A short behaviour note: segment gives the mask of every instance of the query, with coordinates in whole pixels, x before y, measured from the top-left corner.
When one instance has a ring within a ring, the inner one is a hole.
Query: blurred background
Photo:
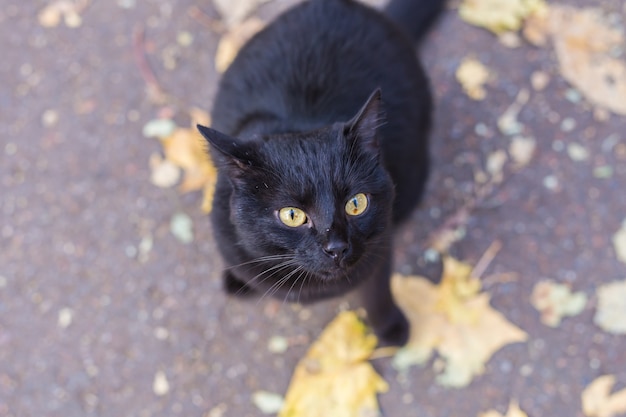
[[[158,136],[172,124],[187,128],[194,108],[209,112],[220,74],[242,38],[297,1],[86,0],[30,1],[3,0],[0,10],[0,338],[0,416],[260,416],[251,398],[259,389],[284,395],[297,360],[339,310],[356,306],[350,297],[301,308],[274,300],[244,301],[228,299],[220,290],[221,264],[199,191],[184,193],[155,174],[163,151]],[[495,240],[503,244],[484,275],[495,277],[482,283],[496,309],[529,334],[529,341],[504,347],[491,358],[483,375],[461,390],[435,385],[432,366],[397,373],[384,358],[374,364],[392,388],[379,398],[385,416],[473,416],[493,407],[503,413],[513,397],[530,416],[581,416],[580,393],[593,379],[605,374],[616,375],[619,387],[626,386],[626,336],[594,324],[598,286],[626,279],[626,224],[626,93],[626,76],[623,37],[626,9],[622,0],[560,0],[557,5],[598,9],[602,25],[585,27],[588,21],[578,15],[550,15],[549,24],[494,32],[462,20],[455,1],[419,50],[431,78],[437,108],[432,139],[433,169],[428,191],[422,206],[398,233],[395,271],[437,277],[439,263],[428,243],[444,230],[453,232],[451,254],[475,263]],[[529,300],[536,282],[550,279],[585,293],[589,300],[582,312],[555,328],[544,325]],[[626,307],[616,307],[612,321],[626,321]],[[613,28],[606,36],[596,27]]]

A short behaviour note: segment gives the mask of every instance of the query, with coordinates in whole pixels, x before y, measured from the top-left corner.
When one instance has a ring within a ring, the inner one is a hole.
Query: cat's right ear
[[[198,130],[207,141],[213,150],[218,151],[213,153],[223,165],[229,166],[243,170],[254,166],[254,153],[250,146],[242,143],[239,139],[235,138],[208,127],[197,124],[196,126]]]

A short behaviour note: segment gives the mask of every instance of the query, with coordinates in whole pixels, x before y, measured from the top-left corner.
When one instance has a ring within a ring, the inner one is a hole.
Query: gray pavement
[[[197,193],[183,196],[150,184],[149,155],[160,150],[158,142],[141,136],[142,126],[163,110],[149,97],[133,51],[133,32],[145,30],[145,52],[162,88],[187,104],[209,109],[218,78],[213,62],[219,36],[188,14],[192,5],[217,18],[210,1],[92,1],[82,13],[81,27],[42,28],[36,16],[46,3],[3,0],[0,17],[0,416],[260,416],[249,397],[260,389],[284,394],[297,360],[341,307],[354,306],[349,297],[302,308],[268,300],[258,302],[227,299],[220,291],[221,262]],[[559,77],[552,51],[523,44],[514,50],[501,46],[491,34],[459,21],[456,11],[448,11],[422,51],[437,97],[436,129],[433,136],[433,172],[425,202],[398,234],[396,270],[406,273],[432,272],[423,257],[425,239],[472,196],[472,167],[481,166],[491,151],[508,148],[508,140],[496,130],[496,122],[523,86],[531,89],[531,99],[518,116],[528,135],[537,138],[538,149],[528,168],[508,177],[491,198],[472,212],[465,237],[452,248],[456,257],[475,261],[495,239],[504,245],[486,273],[517,272],[516,280],[487,284],[495,307],[531,335],[527,343],[507,346],[492,358],[485,373],[467,388],[455,390],[435,386],[432,368],[412,369],[406,378],[398,375],[386,358],[375,363],[392,388],[379,398],[386,416],[473,416],[492,407],[503,411],[511,398],[517,398],[530,417],[581,416],[580,392],[593,379],[607,373],[616,374],[621,388],[626,384],[626,337],[610,335],[593,325],[593,296],[598,284],[626,278],[626,266],[617,260],[610,240],[626,214],[626,118],[614,116],[598,122],[586,101],[567,101],[569,85]],[[528,301],[535,282],[549,278],[566,283],[592,297],[592,302],[580,316],[565,320],[557,330],[545,327]],[[470,101],[454,78],[455,69],[468,53],[478,58],[499,75],[489,83],[486,101]],[[181,210],[194,220],[194,242],[185,246],[169,232],[170,217]],[[621,0],[587,1],[564,0],[568,4],[593,4],[626,20]],[[532,92],[529,75],[538,69],[550,74],[551,81],[545,91]],[[283,354],[270,353],[266,344],[277,334],[290,340],[290,348]],[[589,151],[588,159],[574,162],[564,149],[573,140]],[[263,6],[259,14],[269,18],[289,2],[276,0]],[[186,48],[176,41],[180,31],[193,34],[193,43]],[[611,176],[594,175],[594,168],[611,166]],[[576,125],[568,133],[561,128],[565,118],[572,118]]]

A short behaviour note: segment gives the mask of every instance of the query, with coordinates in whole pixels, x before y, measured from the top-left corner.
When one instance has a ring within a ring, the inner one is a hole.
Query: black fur
[[[218,244],[228,265],[224,286],[230,293],[261,293],[303,303],[338,295],[360,286],[368,317],[383,343],[403,344],[408,338],[407,321],[392,300],[389,288],[393,225],[407,218],[421,197],[428,170],[427,138],[430,126],[431,98],[428,83],[407,33],[421,34],[441,9],[442,0],[413,0],[425,6],[421,18],[411,12],[421,27],[413,30],[400,21],[400,27],[385,15],[350,0],[310,0],[286,12],[246,44],[223,77],[213,108],[213,129],[198,126],[211,145],[219,173],[212,219]],[[283,224],[276,213],[283,207],[297,207],[307,212],[308,222],[294,229]],[[369,196],[369,207],[359,216],[348,216],[344,208],[348,199],[359,192]],[[398,1],[394,0],[394,14],[401,9]]]

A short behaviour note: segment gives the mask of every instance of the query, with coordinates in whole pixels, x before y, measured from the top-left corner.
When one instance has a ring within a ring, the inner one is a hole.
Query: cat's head
[[[383,165],[377,133],[381,120],[381,107],[380,92],[376,91],[352,120],[305,133],[273,135],[243,141],[202,126],[197,127],[211,145],[212,153],[221,175],[227,176],[233,188],[230,204],[230,220],[236,228],[240,244],[255,257],[285,255],[295,264],[323,279],[331,280],[344,277],[355,264],[373,262],[380,256],[381,246],[388,246],[385,232],[389,229],[394,195],[392,182]]]

